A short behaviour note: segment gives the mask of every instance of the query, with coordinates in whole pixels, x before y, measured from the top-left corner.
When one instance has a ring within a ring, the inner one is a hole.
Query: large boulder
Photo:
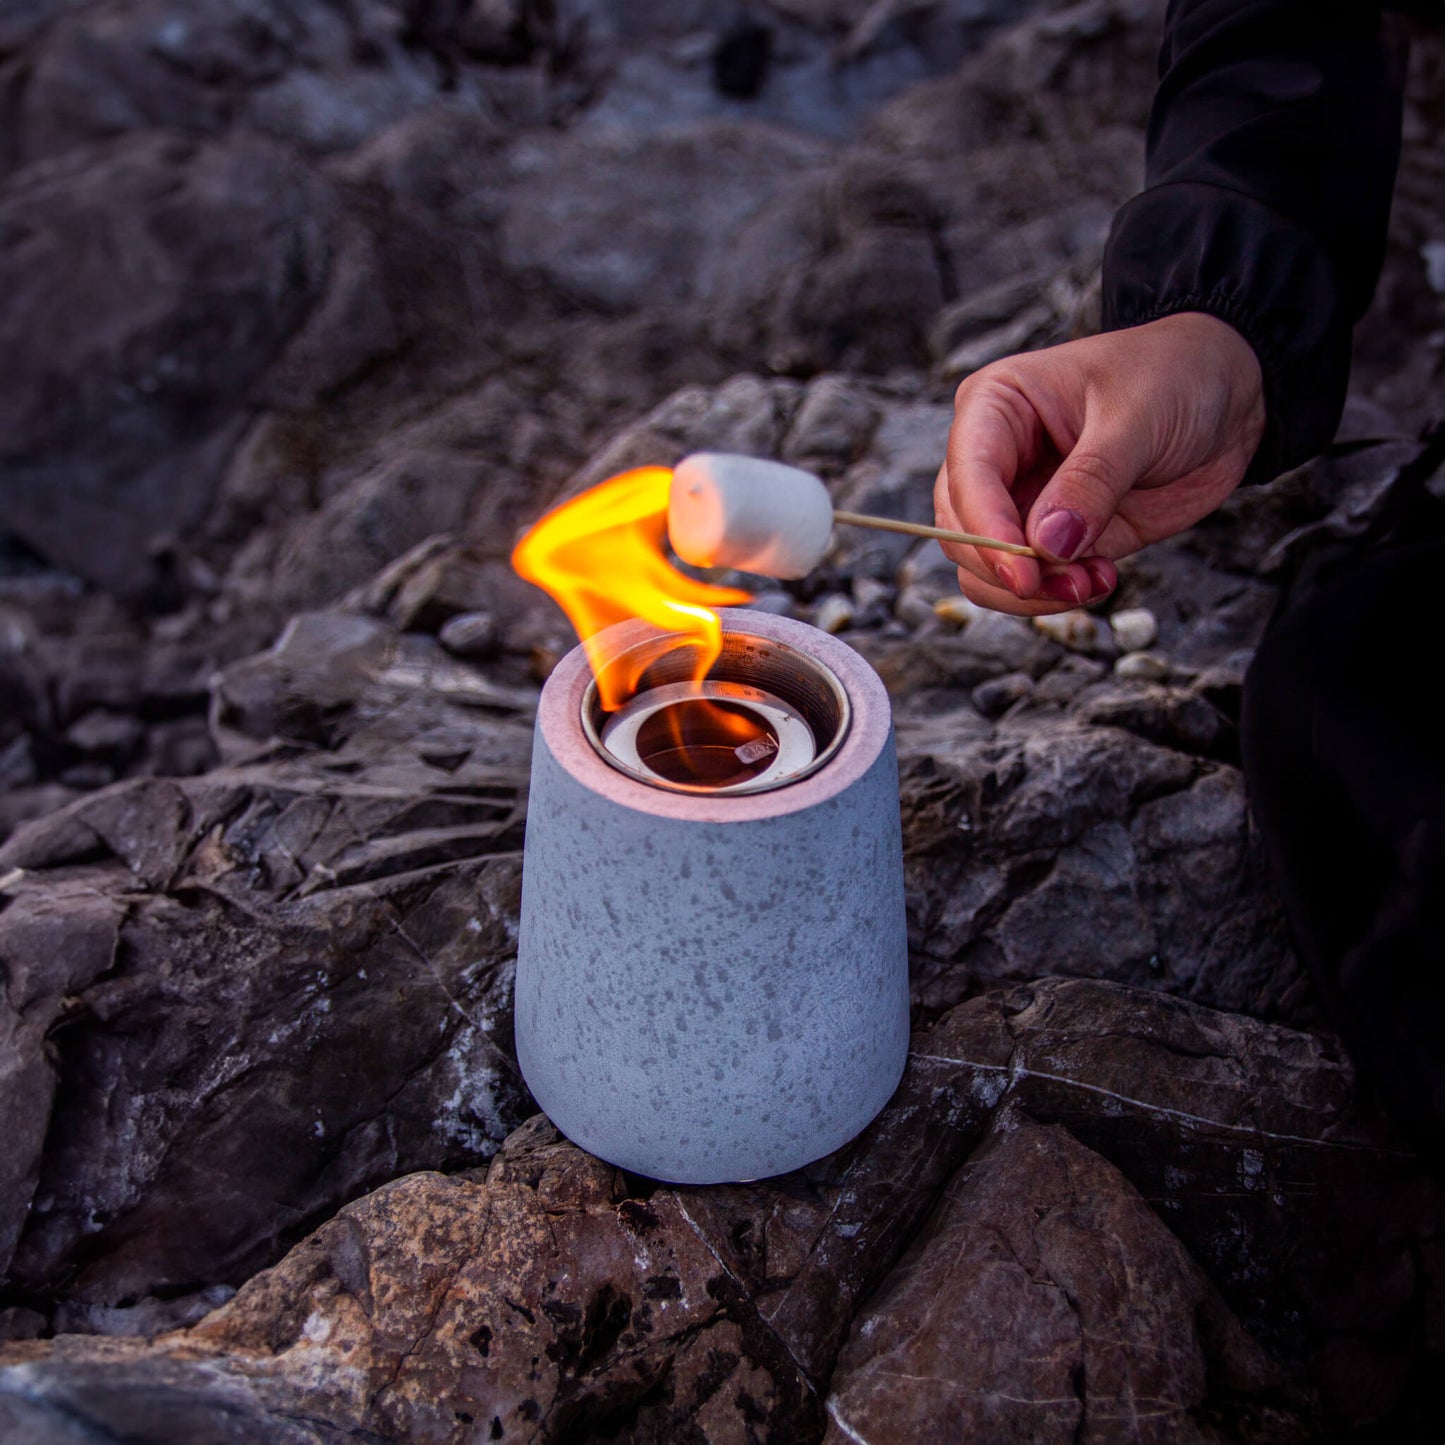
[[[165,542],[183,536],[205,515],[225,460],[241,434],[258,385],[320,293],[328,264],[328,189],[286,151],[253,137],[214,142],[141,132],[102,148],[27,168],[0,193],[0,291],[8,297],[0,324],[0,348],[9,359],[0,410],[0,484],[6,495],[4,527],[54,564],[116,591],[138,593],[153,581],[156,556]]]
[[[83,1430],[145,1429],[150,1440],[237,1439],[627,1440],[728,1439],[803,1443],[829,1438],[1051,1441],[1135,1439],[1302,1442],[1336,1431],[1410,1422],[1429,1397],[1424,1375],[1409,1383],[1404,1363],[1439,1357],[1422,1307],[1440,1195],[1386,1128],[1358,1108],[1348,1067],[1319,1039],[1114,985],[1058,981],[966,1003],[916,1040],[899,1094],[855,1146],[776,1182],[676,1189],[633,1179],[574,1149],[539,1118],[515,1133],[484,1173],[411,1175],[351,1205],[198,1325],[148,1342],[75,1336],[0,1348],[0,1420],[43,1445]]]
[[[351,1197],[414,1167],[459,1167],[485,1160],[520,1116],[526,1097],[512,1058],[509,1021],[531,696],[493,687],[422,639],[407,647],[382,623],[341,616],[300,619],[274,651],[224,675],[216,727],[242,761],[192,780],[140,780],[98,793],[18,830],[0,852],[0,962],[8,982],[0,1014],[0,1095],[16,1127],[0,1168],[0,1251],[8,1279],[34,1296],[58,1293],[79,1310],[239,1283]]]

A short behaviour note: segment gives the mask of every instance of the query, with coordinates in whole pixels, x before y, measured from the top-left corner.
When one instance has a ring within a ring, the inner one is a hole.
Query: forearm
[[[1251,473],[1258,479],[1297,463],[1326,445],[1338,423],[1348,375],[1351,328],[1368,304],[1381,264],[1399,145],[1400,96],[1386,58],[1378,5],[1275,0],[1173,0],[1168,11],[1160,78],[1148,136],[1146,189],[1119,212],[1105,255],[1105,325],[1116,329],[1186,310],[1206,311],[1228,321],[1251,343],[1263,370],[1268,425]]]

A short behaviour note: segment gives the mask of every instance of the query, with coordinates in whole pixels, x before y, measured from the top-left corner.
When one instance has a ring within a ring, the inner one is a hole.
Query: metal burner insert
[[[839,750],[849,730],[850,708],[846,691],[829,667],[787,645],[749,633],[724,631],[722,652],[702,682],[693,681],[693,646],[680,634],[659,635],[632,646],[609,661],[606,667],[642,671],[632,698],[614,713],[604,712],[596,682],[589,683],[582,701],[582,726],[591,745],[612,767],[652,786],[678,792],[723,795],[763,792],[792,783],[818,770]]]

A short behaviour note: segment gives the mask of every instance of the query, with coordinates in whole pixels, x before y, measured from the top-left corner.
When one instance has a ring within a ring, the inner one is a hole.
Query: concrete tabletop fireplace
[[[888,697],[877,675],[846,643],[796,621],[744,610],[723,611],[723,651],[699,684],[685,638],[628,622],[602,633],[605,655],[641,677],[626,704],[607,714],[582,647],[562,660],[543,690],[536,727],[526,843],[516,993],[516,1043],[523,1076],[540,1106],[572,1141],[622,1168],[672,1182],[705,1183],[767,1177],[802,1166],[845,1144],[878,1113],[901,1077],[908,1041],[907,959],[896,759]]]

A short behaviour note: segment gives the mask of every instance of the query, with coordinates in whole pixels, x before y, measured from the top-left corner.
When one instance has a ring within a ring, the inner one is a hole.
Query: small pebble
[[[1158,635],[1158,624],[1155,615],[1147,608],[1122,609],[1114,614],[1109,619],[1115,643],[1122,654],[1141,652],[1152,646]]]
[[[933,602],[920,590],[914,587],[905,587],[896,600],[894,606],[894,615],[909,628],[916,629],[935,620],[936,616]]]
[[[958,567],[942,551],[938,541],[930,539],[919,546],[900,564],[896,575],[899,585],[905,587],[920,586],[931,587],[936,591],[946,587],[957,587]]]
[[[1107,673],[1107,665],[1090,657],[1072,656],[1066,658],[1035,685],[1034,694],[1038,700],[1066,705],[1085,689]]]
[[[1124,654],[1115,662],[1114,673],[1116,677],[1156,681],[1164,680],[1169,676],[1171,670],[1168,661],[1158,654],[1145,651],[1135,651]]]
[[[1052,640],[1075,651],[1087,654],[1095,651],[1099,642],[1099,625],[1095,618],[1085,611],[1077,609],[1062,613],[1035,617],[1033,621],[1034,628]]]
[[[995,719],[1001,716],[1017,703],[1033,693],[1033,681],[1027,673],[1014,672],[989,679],[974,688],[971,695],[971,703],[977,711],[987,718]]]
[[[813,620],[816,627],[825,632],[836,634],[848,626],[857,614],[853,599],[843,594],[832,594],[823,598],[816,606]]]
[[[453,616],[444,623],[437,637],[441,644],[451,655],[463,658],[480,658],[492,655],[496,650],[498,642],[497,625],[491,614],[484,612],[468,612]]]
[[[144,725],[137,719],[127,714],[120,714],[97,708],[88,712],[69,728],[66,735],[67,741],[84,754],[104,756],[126,756],[132,753],[145,735]]]
[[[958,627],[964,626],[984,616],[988,611],[961,594],[940,599],[933,604],[934,614],[942,620]]]
[[[788,617],[794,614],[794,598],[783,589],[761,589],[744,605],[749,609],[773,615]]]
[[[864,611],[880,605],[886,607],[892,600],[895,590],[893,585],[865,575],[860,575],[853,580],[852,589],[853,598],[859,610]]]

